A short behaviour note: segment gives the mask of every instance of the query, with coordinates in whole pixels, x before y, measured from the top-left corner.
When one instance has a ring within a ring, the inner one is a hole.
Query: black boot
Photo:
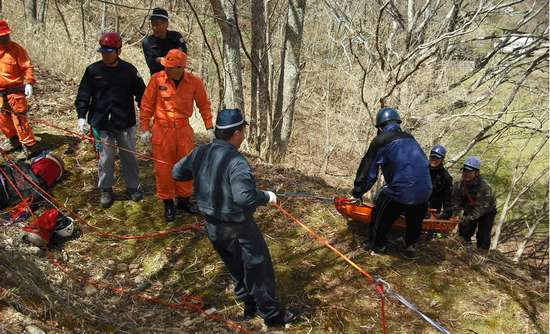
[[[174,201],[171,199],[166,199],[168,200],[163,200],[164,206],[164,211],[165,221],[168,222],[173,222],[175,219],[175,212]]]
[[[281,310],[279,314],[272,318],[263,320],[267,327],[270,327],[283,326],[289,323],[291,323],[297,320],[297,314],[293,312],[286,310]]]
[[[190,197],[177,197],[177,209],[185,211],[191,214],[197,214],[199,211],[195,204],[190,201]]]
[[[245,320],[249,320],[254,318],[256,314],[257,310],[257,306],[255,302],[245,302],[244,312],[243,316]]]
[[[9,138],[10,145],[11,147],[6,151],[11,152],[17,151],[22,149],[23,147],[17,135],[13,136],[14,137]]]

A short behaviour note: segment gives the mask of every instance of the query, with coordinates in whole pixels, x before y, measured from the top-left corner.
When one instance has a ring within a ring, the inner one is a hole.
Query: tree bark
[[[225,85],[226,89],[224,97],[225,107],[232,108],[238,108],[245,114],[245,108],[243,94],[239,34],[235,22],[234,6],[229,0],[210,0],[212,7],[223,37],[223,46],[225,57],[224,71],[225,73]]]
[[[306,2],[305,0],[290,0],[288,8],[287,21],[285,28],[284,46],[281,52],[281,62],[282,66],[277,93],[277,100],[274,113],[274,119],[273,144],[274,144],[272,160],[278,162],[283,160],[288,148],[288,144],[292,131],[295,103],[298,91],[298,87],[300,75],[300,58]]]

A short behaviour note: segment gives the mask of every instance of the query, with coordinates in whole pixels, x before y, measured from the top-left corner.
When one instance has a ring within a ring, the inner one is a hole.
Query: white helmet
[[[59,236],[64,237],[69,237],[73,234],[74,230],[74,220],[70,217],[61,215],[57,220],[57,224],[54,233]]]

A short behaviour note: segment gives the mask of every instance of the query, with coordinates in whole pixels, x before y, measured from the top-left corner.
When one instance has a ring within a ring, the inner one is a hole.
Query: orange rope
[[[175,310],[183,308],[186,308],[191,311],[196,312],[208,319],[219,322],[228,328],[247,334],[253,333],[239,323],[229,320],[227,320],[216,314],[207,312],[204,308],[204,303],[200,297],[191,295],[186,295],[180,299],[180,303],[172,303],[159,297],[155,297],[139,292],[134,292],[129,289],[115,286],[108,284],[99,282],[83,275],[79,275],[72,273],[57,260],[49,250],[47,250],[47,256],[54,266],[71,278],[76,281],[83,281],[101,289],[109,290],[117,294],[121,295],[125,294],[143,301],[145,301],[168,307]]]
[[[174,304],[160,298],[140,293],[133,293],[127,289],[112,286],[107,284],[94,281],[81,275],[80,277],[72,274],[59,263],[53,256],[51,252],[47,250],[48,259],[60,270],[77,281],[81,278],[85,281],[99,288],[108,289],[118,294],[128,294],[141,300],[150,302],[165,306],[174,309],[185,307],[192,311],[198,312],[208,319],[220,322],[230,329],[241,331],[247,334],[252,333],[239,323],[229,320],[224,319],[216,314],[209,314],[204,309],[204,303],[200,297],[187,295],[181,299],[180,303]],[[70,210],[58,201],[38,185],[8,157],[6,153],[2,151],[7,162],[18,172],[32,185],[45,196],[48,196],[51,201],[56,203],[65,209],[86,225],[99,231],[99,229],[89,224],[82,219],[75,213]],[[191,225],[178,227],[165,231],[146,234],[138,236],[125,236],[113,235],[102,232],[97,233],[103,236],[107,236],[119,239],[142,239],[159,236],[164,236],[171,233],[179,232],[194,229],[199,229],[200,224],[193,224]],[[17,191],[22,200],[25,201],[21,194]]]
[[[274,203],[274,205],[279,211],[293,222],[297,224],[306,230],[309,234],[335,253],[359,272],[368,279],[369,283],[373,284],[376,292],[379,294],[381,301],[381,325],[383,333],[386,334],[387,332],[387,326],[385,318],[384,309],[384,292],[382,283],[379,282],[371,275],[348,257],[341,252],[333,246],[332,246],[328,240],[320,236],[311,229],[296,218],[286,210],[278,203]]]
[[[86,135],[72,131],[62,127],[57,126],[48,122],[44,120],[29,116],[29,118],[38,123],[40,123],[51,127],[68,133],[75,137],[79,137],[82,141],[86,140],[90,142],[95,145],[93,136]],[[111,144],[106,142],[101,142],[101,145],[106,145],[127,152],[135,154],[135,155],[144,159],[154,161],[159,163],[166,164],[170,165],[170,163],[150,156],[142,153],[125,148],[123,148],[115,144]]]

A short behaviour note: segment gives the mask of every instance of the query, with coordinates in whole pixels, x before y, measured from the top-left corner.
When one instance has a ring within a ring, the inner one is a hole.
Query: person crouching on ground
[[[193,190],[191,181],[185,182],[176,182],[171,176],[172,168],[177,161],[191,152],[195,146],[194,132],[189,122],[189,118],[193,115],[193,102],[196,103],[210,138],[214,136],[211,107],[203,81],[198,76],[186,71],[187,55],[179,49],[171,49],[161,62],[165,69],[152,75],[142,100],[140,119],[142,133],[141,138],[144,143],[152,145],[152,153],[155,160],[154,164],[157,192],[157,197],[164,202],[164,214],[166,222],[173,222],[175,217],[174,197],[177,201],[177,208],[192,214],[198,213],[195,205],[189,200]],[[153,127],[149,125],[153,118]]]
[[[480,170],[481,162],[478,156],[470,156],[465,161],[462,170],[462,179],[454,184],[452,196],[452,205],[453,213],[456,217],[463,210],[463,216],[459,224],[459,234],[468,245],[477,228],[476,241],[478,249],[489,250],[491,242],[491,232],[497,211],[495,195],[491,187],[487,182],[480,174]]]
[[[103,208],[107,208],[111,206],[114,200],[112,187],[114,178],[115,160],[117,153],[117,146],[121,148],[118,153],[121,163],[121,173],[124,179],[128,195],[134,201],[139,201],[143,198],[143,194],[140,183],[138,166],[135,154],[136,138],[136,117],[134,99],[139,104],[146,86],[136,68],[131,64],[119,58],[122,46],[121,36],[116,32],[107,32],[102,35],[99,41],[102,60],[95,62],[87,67],[80,83],[75,103],[78,116],[77,129],[83,134],[89,134],[89,123],[93,130],[94,137],[100,141],[99,158],[99,176],[98,187],[101,191],[100,203]]]
[[[215,132],[216,138],[211,144],[199,146],[189,155],[178,162],[173,169],[174,180],[182,181],[193,180],[199,210],[205,216],[208,236],[214,248],[221,257],[235,284],[235,293],[239,299],[245,303],[244,318],[251,318],[258,312],[267,326],[277,326],[292,322],[297,318],[295,314],[282,308],[276,294],[276,286],[273,267],[268,247],[253,217],[257,206],[276,203],[277,198],[273,192],[257,190],[254,176],[246,158],[238,151],[246,135],[246,122],[239,109],[225,109],[217,115]]]
[[[439,144],[434,146],[430,151],[429,160],[430,175],[432,183],[432,192],[429,201],[429,209],[433,209],[437,212],[437,217],[443,219],[448,219],[452,216],[451,205],[451,196],[453,184],[452,178],[448,171],[444,166],[444,163],[446,154],[446,150],[444,146]]]

